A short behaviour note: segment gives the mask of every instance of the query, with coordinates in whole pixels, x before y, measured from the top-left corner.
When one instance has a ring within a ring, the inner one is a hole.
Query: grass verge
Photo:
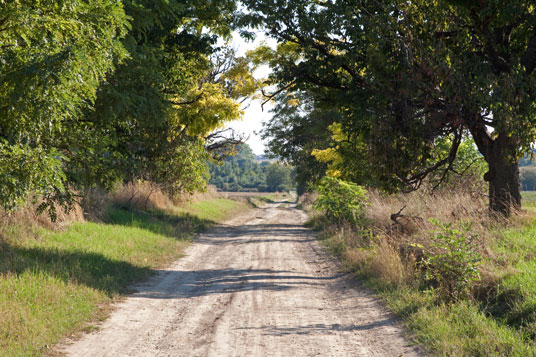
[[[486,218],[481,207],[471,207],[461,199],[450,206],[438,196],[413,205],[407,197],[399,200],[392,197],[378,198],[372,196],[368,214],[371,230],[361,231],[351,227],[333,227],[320,217],[311,223],[321,230],[320,237],[329,249],[344,262],[345,268],[352,272],[369,288],[377,293],[394,313],[401,317],[415,342],[422,344],[431,355],[466,356],[536,356],[536,230],[536,194],[524,194],[524,212],[507,222]],[[413,247],[429,244],[430,232],[427,219],[439,212],[444,213],[439,219],[455,223],[470,218],[479,239],[479,250],[484,258],[479,267],[481,275],[480,279],[474,283],[468,296],[451,301],[445,301],[434,287],[434,283],[424,277],[421,252]],[[406,204],[411,213],[389,223],[389,213],[396,213]],[[444,200],[452,200],[452,193]],[[385,215],[384,221],[377,223]]]
[[[247,208],[244,203],[221,199],[212,199],[191,204],[172,213],[157,211],[133,211],[111,207],[105,223],[82,222],[73,224],[63,231],[57,232],[39,228],[30,228],[14,225],[3,228],[0,238],[0,355],[15,356],[30,356],[41,355],[64,336],[92,328],[91,322],[105,318],[107,307],[111,301],[127,293],[131,284],[149,277],[155,269],[164,267],[179,257],[196,233]]]

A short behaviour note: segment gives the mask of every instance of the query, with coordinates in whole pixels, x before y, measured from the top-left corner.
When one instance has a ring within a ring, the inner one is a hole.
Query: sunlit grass
[[[107,223],[74,223],[64,231],[56,232],[40,229],[28,229],[24,227],[6,227],[0,239],[0,355],[15,356],[27,356],[40,355],[65,335],[86,329],[90,326],[90,322],[104,317],[104,306],[115,298],[128,292],[130,284],[149,277],[156,268],[162,268],[180,256],[182,252],[198,231],[243,209],[246,205],[235,201],[217,199],[197,203],[174,214],[159,212],[137,212],[111,207]]]

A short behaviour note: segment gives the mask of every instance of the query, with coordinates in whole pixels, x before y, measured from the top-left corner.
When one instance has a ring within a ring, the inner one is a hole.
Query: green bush
[[[257,191],[260,192],[268,192],[268,186],[266,185],[258,185],[257,187]]]
[[[289,185],[287,185],[281,184],[283,185],[278,185],[276,189],[276,191],[281,192],[290,192],[291,190],[291,189]]]
[[[480,276],[478,266],[482,259],[481,255],[478,253],[474,235],[470,231],[470,227],[469,223],[462,223],[459,228],[455,228],[452,223],[443,223],[432,219],[432,223],[438,227],[438,229],[431,238],[433,242],[430,250],[426,254],[423,264],[425,268],[425,276],[427,280],[436,284],[440,296],[450,301],[455,301],[461,298],[467,297],[473,282],[479,280]]]
[[[360,225],[364,223],[364,209],[367,203],[367,197],[365,189],[353,183],[347,182],[331,177],[325,176],[316,187],[316,189],[320,195],[314,205],[315,208],[323,211],[326,217],[334,223],[341,224],[347,222],[353,224]]]

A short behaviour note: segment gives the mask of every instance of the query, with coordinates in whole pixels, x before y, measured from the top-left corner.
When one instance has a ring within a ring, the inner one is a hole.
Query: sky
[[[265,148],[265,144],[257,133],[262,129],[262,122],[267,121],[272,117],[270,110],[273,104],[269,103],[264,105],[264,112],[261,108],[262,100],[255,100],[249,102],[247,107],[244,111],[244,116],[243,120],[228,123],[225,127],[231,128],[247,137],[246,142],[252,149],[255,154],[259,155],[264,154]],[[253,49],[264,41],[270,45],[275,45],[275,41],[267,40],[262,33],[258,33],[257,37],[254,42],[246,42],[235,32],[231,46],[237,50],[237,55],[241,56],[245,55],[246,51]],[[269,67],[263,66],[257,70],[254,74],[256,78],[262,78],[267,76],[270,71]]]

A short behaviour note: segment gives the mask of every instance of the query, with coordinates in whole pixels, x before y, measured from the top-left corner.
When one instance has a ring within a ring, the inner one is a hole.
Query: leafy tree
[[[314,149],[326,149],[331,142],[329,131],[325,129],[338,118],[339,114],[332,110],[321,110],[310,101],[306,93],[297,92],[292,95],[281,95],[273,111],[273,120],[263,123],[262,138],[268,141],[270,156],[284,161],[296,167],[296,178],[298,194],[302,194],[306,191],[312,189],[314,184],[323,177],[326,170],[326,164],[315,159],[311,154]]]
[[[252,76],[249,62],[236,56],[227,46],[217,46],[217,38],[229,38],[235,17],[236,4],[234,0],[210,1],[147,0],[31,1],[0,1],[0,153],[0,172],[5,173],[0,182],[2,189],[0,204],[9,209],[23,202],[30,192],[38,193],[50,203],[59,198],[67,202],[73,199],[72,190],[97,185],[109,187],[119,180],[145,179],[153,181],[172,194],[202,189],[208,178],[207,162],[212,155],[217,156],[238,142],[239,138],[225,138],[219,130],[225,122],[241,117],[240,102],[256,89],[257,83]]]
[[[284,90],[308,90],[316,100],[329,103],[342,114],[341,127],[352,145],[361,146],[360,156],[373,163],[370,174],[392,187],[417,187],[433,172],[451,170],[464,137],[470,136],[488,164],[488,171],[483,178],[489,182],[490,209],[509,215],[511,207],[520,207],[518,158],[529,150],[536,137],[534,126],[536,96],[534,70],[536,63],[535,8],[532,3],[519,0],[478,2],[462,1],[364,1],[350,0],[339,2],[308,0],[286,1],[244,0],[250,12],[244,21],[262,27],[282,44],[275,52],[264,48],[257,56],[269,59],[274,69],[273,82],[279,85],[278,93]],[[437,157],[436,147],[444,137],[450,145],[445,156]],[[343,156],[345,161],[352,161],[352,156]]]
[[[284,190],[290,188],[291,184],[291,174],[292,168],[282,165],[278,163],[273,163],[266,167],[266,183],[269,191],[273,191]]]
[[[99,86],[118,63],[126,58],[125,47],[118,41],[125,36],[128,28],[128,22],[121,3],[111,0],[75,1],[67,2],[58,0],[42,1],[7,1],[0,1],[0,160],[2,176],[0,204],[3,208],[10,209],[23,202],[27,195],[33,192],[42,194],[49,204],[53,198],[69,198],[64,194],[67,186],[67,178],[62,170],[68,159],[67,152],[57,151],[58,140],[67,135],[81,134],[75,124],[83,109],[94,103]]]
[[[215,141],[218,135],[213,133],[226,122],[237,119],[242,115],[238,99],[251,93],[256,85],[245,60],[236,57],[232,50],[215,46],[218,35],[225,37],[230,35],[233,14],[236,6],[234,1],[158,1],[124,0],[126,14],[132,18],[132,28],[123,42],[129,53],[129,59],[119,66],[113,76],[100,88],[95,110],[89,111],[85,119],[92,124],[85,129],[107,139],[107,151],[111,153],[107,158],[117,157],[120,165],[115,164],[113,160],[102,160],[101,150],[95,151],[97,155],[94,161],[107,163],[94,176],[103,177],[102,171],[114,173],[109,178],[118,177],[125,180],[142,179],[153,181],[174,195],[179,190],[190,192],[204,188],[208,177],[206,163],[209,159],[209,151],[216,151],[228,144]],[[96,166],[91,162],[74,177],[85,179],[91,177]],[[92,157],[85,153],[84,158]]]

